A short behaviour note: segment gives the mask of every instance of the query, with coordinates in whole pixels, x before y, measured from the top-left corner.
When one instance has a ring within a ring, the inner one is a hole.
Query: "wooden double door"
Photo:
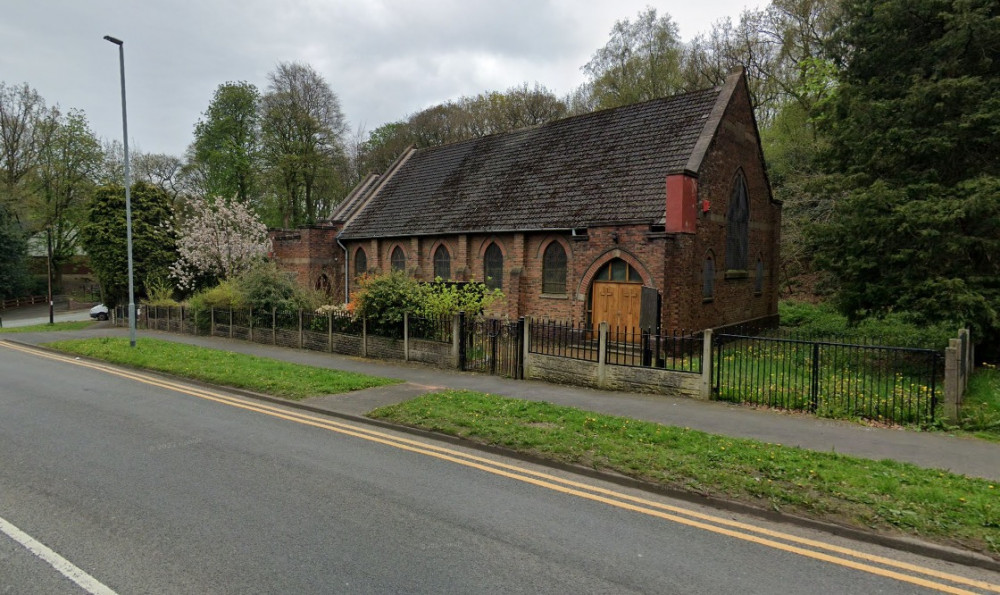
[[[642,285],[638,283],[628,283],[605,281],[595,281],[593,285],[592,304],[592,319],[595,330],[601,322],[608,322],[609,330],[613,335],[627,335],[634,332],[638,332],[640,321],[640,316],[642,293]]]

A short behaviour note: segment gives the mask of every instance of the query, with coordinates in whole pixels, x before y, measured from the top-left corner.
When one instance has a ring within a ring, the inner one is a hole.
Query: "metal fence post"
[[[304,345],[303,326],[303,311],[300,307],[298,314],[298,324],[299,340],[298,345],[299,349],[302,349]]]
[[[328,311],[328,352],[332,353],[333,349],[332,348],[332,334],[333,336],[332,329],[332,311]]]
[[[361,357],[367,357],[367,317],[362,317],[362,334]]]
[[[458,349],[458,367],[461,371],[465,369],[467,356],[466,335],[466,319],[464,311],[458,311],[458,333],[456,333],[459,342]]]
[[[518,318],[517,329],[517,362],[515,376],[516,379],[524,379],[524,364],[527,347],[526,332],[525,334],[526,324],[525,317],[523,316]]]
[[[819,400],[819,385],[820,363],[820,344],[814,341],[813,345],[812,374],[810,395],[811,399],[810,404],[810,410],[814,413],[818,410]]]
[[[272,334],[272,345],[276,345],[276,306],[273,306],[272,309],[272,328],[271,326]]]
[[[252,306],[248,307],[249,317],[249,341],[253,343],[253,321]]]
[[[210,308],[210,336],[215,336],[215,323],[214,306]]]

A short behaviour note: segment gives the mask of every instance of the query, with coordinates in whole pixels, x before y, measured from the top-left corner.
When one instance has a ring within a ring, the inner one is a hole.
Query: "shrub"
[[[933,325],[919,324],[909,314],[902,312],[894,312],[881,317],[867,318],[852,326],[846,317],[840,314],[829,304],[815,304],[791,301],[783,301],[778,304],[782,328],[804,336],[840,340],[851,342],[873,342],[893,346],[941,349],[947,347],[948,339],[957,336],[957,328],[950,328],[942,324]]]
[[[393,337],[400,334],[405,313],[417,311],[421,302],[422,287],[419,282],[400,271],[394,271],[389,273],[376,275],[364,275],[359,281],[359,290],[353,298],[355,316],[367,318],[370,332],[374,334]]]

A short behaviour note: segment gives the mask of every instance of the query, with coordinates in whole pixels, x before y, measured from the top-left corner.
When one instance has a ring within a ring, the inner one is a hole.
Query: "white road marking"
[[[57,553],[0,517],[0,531],[24,547],[38,558],[46,562],[64,576],[79,586],[85,591],[94,595],[117,595],[114,591],[95,579],[87,573],[64,558]]]

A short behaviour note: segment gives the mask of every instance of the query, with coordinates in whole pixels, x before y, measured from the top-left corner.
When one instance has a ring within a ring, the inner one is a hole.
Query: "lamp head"
[[[104,39],[119,46],[123,46],[123,41],[109,35],[105,35],[103,39]]]

